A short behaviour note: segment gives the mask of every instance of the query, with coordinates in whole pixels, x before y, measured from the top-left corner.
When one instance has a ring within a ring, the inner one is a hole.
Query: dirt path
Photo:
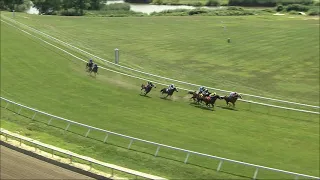
[[[1,170],[0,179],[93,179],[91,178],[77,173],[43,161],[13,150],[3,146],[1,146],[1,164],[0,168]]]

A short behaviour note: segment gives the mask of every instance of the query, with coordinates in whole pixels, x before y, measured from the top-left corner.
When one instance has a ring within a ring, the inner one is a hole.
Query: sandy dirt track
[[[92,178],[60,167],[46,162],[30,156],[24,154],[8,148],[1,145],[1,164],[0,168],[1,172],[0,175],[0,179],[92,179]]]

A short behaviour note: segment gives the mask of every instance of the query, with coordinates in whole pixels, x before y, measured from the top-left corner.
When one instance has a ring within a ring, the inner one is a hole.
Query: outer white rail
[[[55,152],[57,152],[68,155],[70,158],[71,163],[72,161],[72,157],[84,160],[88,162],[90,162],[90,169],[92,168],[92,164],[95,164],[106,167],[111,169],[111,176],[113,176],[115,170],[129,174],[134,175],[132,176],[140,177],[148,179],[157,180],[164,180],[165,178],[160,177],[140,172],[129,169],[114,165],[102,162],[91,158],[73,153],[69,151],[58,148],[29,138],[16,134],[10,132],[2,128],[1,127],[0,133],[5,135],[6,140],[8,136],[13,137],[19,140],[21,144],[21,140],[28,142],[40,147],[44,147],[44,148],[52,150],[52,157],[55,150]]]
[[[129,150],[131,146],[134,141],[138,141],[157,146],[156,153],[155,151],[155,155],[156,157],[158,153],[161,147],[162,147],[175,150],[180,151],[187,153],[184,163],[187,163],[190,155],[197,155],[206,157],[218,160],[220,160],[219,166],[218,166],[217,170],[218,172],[221,168],[224,161],[243,165],[248,166],[255,168],[255,173],[254,171],[253,179],[256,179],[258,175],[258,171],[259,169],[263,169],[281,173],[288,174],[295,176],[295,178],[303,177],[305,178],[316,179],[320,180],[320,178],[318,177],[287,171],[268,167],[263,166],[244,162],[239,161],[225,158],[206,154],[193,151],[175,147],[162,144],[145,140],[125,135],[110,131],[94,127],[73,121],[44,112],[35,109],[15,102],[2,97],[0,97],[1,99],[7,102],[7,103],[5,107],[6,109],[10,103],[14,104],[20,107],[21,107],[18,113],[19,114],[21,110],[21,108],[25,108],[34,112],[35,112],[32,118],[33,120],[38,112],[39,113],[50,117],[51,117],[49,121],[48,122],[49,125],[53,119],[54,118],[58,120],[64,121],[68,123],[68,124],[65,130],[69,128],[70,124],[75,124],[84,127],[88,128],[88,130],[85,135],[87,137],[89,134],[91,130],[95,130],[107,133],[104,139],[105,143],[108,137],[108,134],[116,135],[130,140],[128,147]]]
[[[17,24],[19,24],[30,29],[35,32],[43,35],[49,38],[59,42],[86,54],[96,58],[110,64],[112,64],[121,68],[126,69],[137,72],[143,74],[159,78],[188,85],[194,86],[198,87],[203,85],[195,84],[178,80],[161,76],[145,72],[135,69],[120,65],[104,59],[88,52],[58,39],[47,34],[43,32],[26,25],[3,15],[7,20],[9,20]],[[240,93],[240,94],[251,97],[279,102],[284,103],[298,105],[302,106],[315,108],[319,109],[320,107],[320,106],[317,106],[305,104],[294,102],[277,99],[265,97],[254,95],[242,93]],[[212,87],[209,87],[205,86],[209,89],[230,93],[231,91],[220,89]]]
[[[38,37],[33,35],[28,32],[13,25],[9,23],[2,20],[1,21],[3,22],[18,29],[23,32],[29,35],[42,41],[47,44],[56,48],[73,57],[84,62],[86,62],[86,60],[82,59],[67,51],[48,42]],[[240,99],[242,101],[253,104],[257,104],[270,107],[283,109],[295,111],[307,113],[318,114],[320,114],[319,112],[310,111],[299,109],[285,107],[268,104],[251,101]],[[146,81],[150,81],[151,80],[147,79],[132,75],[124,73],[110,69],[103,67],[99,67],[102,69],[116,73],[126,76],[142,80]],[[161,83],[159,82],[153,81],[154,83],[162,85],[168,86],[168,84]],[[192,90],[191,90],[183,88],[178,88],[187,91],[194,91]]]

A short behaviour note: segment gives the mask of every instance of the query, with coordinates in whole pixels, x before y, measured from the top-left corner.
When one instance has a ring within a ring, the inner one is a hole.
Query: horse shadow
[[[167,97],[160,97],[160,99],[167,100],[167,101],[171,101],[173,100]]]
[[[148,98],[152,98],[150,96],[142,94],[138,94],[142,97]]]
[[[205,110],[214,111],[215,111],[213,107],[211,107],[203,106],[202,104],[198,104],[195,102],[191,102],[190,105],[197,108]]]
[[[238,111],[238,110],[232,107],[228,106],[216,106],[222,109],[224,109],[234,111]]]

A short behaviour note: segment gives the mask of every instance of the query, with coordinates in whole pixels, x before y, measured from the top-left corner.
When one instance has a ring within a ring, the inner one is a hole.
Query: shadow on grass
[[[167,101],[171,101],[173,100],[169,98],[171,97],[160,97],[160,99],[167,100]]]
[[[15,111],[7,108],[7,109],[2,106],[0,107],[4,109],[14,113],[16,115],[18,115],[31,120],[34,122],[39,122],[37,123],[43,124],[47,126],[52,127],[58,130],[63,130],[65,135],[65,131],[66,132],[83,137],[98,142],[108,145],[110,145],[121,149],[135,152],[140,153],[147,155],[154,156],[154,154],[152,153],[147,152],[131,148],[128,150],[128,147],[126,146],[116,144],[107,142],[105,142],[102,140],[97,139],[89,136],[85,137],[84,133],[79,133],[68,130],[65,130],[64,128],[53,125],[52,125],[36,119],[37,118],[33,119],[32,118],[25,115],[16,113]],[[214,168],[201,165],[192,163],[186,163],[189,165],[197,167],[202,168],[209,170],[216,171]],[[156,157],[161,158],[170,161],[181,163],[185,163],[184,162],[183,160],[178,160],[171,158],[157,155],[159,156]],[[239,177],[246,178],[250,178],[250,177],[225,171],[220,171],[218,172],[223,173]],[[206,108],[206,110],[210,110],[208,109]]]
[[[139,94],[141,97],[149,98],[153,98],[149,96],[148,95],[140,94]]]
[[[216,106],[219,108],[228,110],[237,111],[239,111],[237,109],[227,106]]]
[[[211,111],[215,111],[213,107],[208,107],[204,105],[195,103],[190,103],[191,106],[201,109]]]

